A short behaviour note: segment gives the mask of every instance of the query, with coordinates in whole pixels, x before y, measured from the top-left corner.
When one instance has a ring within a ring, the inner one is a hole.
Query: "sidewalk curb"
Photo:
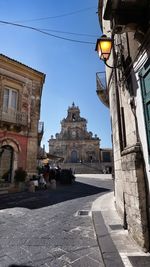
[[[93,223],[97,239],[99,247],[105,267],[124,267],[124,265],[113,241],[105,225],[105,223],[101,212],[99,211],[92,211],[92,215]]]
[[[130,267],[141,266],[139,267],[149,266],[150,260],[150,254],[148,253],[145,254],[132,238],[130,236],[129,232],[123,228],[122,224],[122,220],[118,214],[115,205],[114,200],[115,202],[114,192],[108,192],[103,195],[95,200],[92,205],[91,212],[92,210],[93,227],[94,227],[97,240],[101,254],[105,267],[124,267],[122,266]],[[146,257],[149,256],[149,259]],[[132,263],[131,258],[133,261]],[[146,261],[146,266],[145,264]]]
[[[102,211],[108,211],[108,209],[115,210],[114,203],[114,192],[109,192],[98,198],[93,202],[92,207],[92,215],[93,223],[98,243],[102,256],[104,264],[105,267],[124,267],[121,257],[114,243],[106,226],[106,224],[102,214]]]

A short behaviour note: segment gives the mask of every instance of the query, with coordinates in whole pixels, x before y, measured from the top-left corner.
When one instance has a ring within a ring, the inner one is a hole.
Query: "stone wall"
[[[131,152],[133,153],[125,154],[122,157],[122,166],[124,185],[124,201],[126,217],[126,221],[128,229],[132,236],[143,249],[144,247],[147,251],[149,247],[148,219],[147,208],[147,206],[146,183],[143,165],[143,160],[142,153],[139,151],[135,149],[136,150]]]

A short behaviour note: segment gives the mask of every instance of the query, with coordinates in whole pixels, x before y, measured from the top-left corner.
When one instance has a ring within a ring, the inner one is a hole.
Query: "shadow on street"
[[[111,190],[108,190],[110,189],[99,187],[93,186],[79,182],[75,182],[71,185],[65,185],[67,186],[58,185],[56,189],[54,190],[50,189],[42,190],[38,190],[34,193],[28,192],[13,193],[9,194],[0,195],[0,209],[12,208],[17,207],[22,207],[30,209],[36,209],[49,206],[69,200],[84,197],[101,193],[105,193]]]
[[[12,264],[14,265],[10,265],[7,267],[33,267],[30,265],[31,266],[23,265],[18,265]]]

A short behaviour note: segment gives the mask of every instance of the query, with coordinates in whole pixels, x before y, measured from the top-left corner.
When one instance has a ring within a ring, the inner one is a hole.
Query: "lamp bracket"
[[[122,66],[121,65],[121,64],[115,66],[111,66],[106,62],[108,61],[104,59],[104,62],[106,66],[112,69],[116,69]]]

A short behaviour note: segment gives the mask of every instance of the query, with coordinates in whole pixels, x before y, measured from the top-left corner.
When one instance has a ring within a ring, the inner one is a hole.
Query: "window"
[[[74,114],[72,114],[72,120],[75,121],[76,119],[76,115]]]
[[[103,162],[111,162],[111,157],[110,152],[102,152],[103,154]]]
[[[5,88],[4,90],[3,101],[3,110],[4,112],[15,111],[17,110],[18,93],[17,91],[9,88]]]
[[[72,131],[72,137],[75,138],[76,138],[76,131]]]

